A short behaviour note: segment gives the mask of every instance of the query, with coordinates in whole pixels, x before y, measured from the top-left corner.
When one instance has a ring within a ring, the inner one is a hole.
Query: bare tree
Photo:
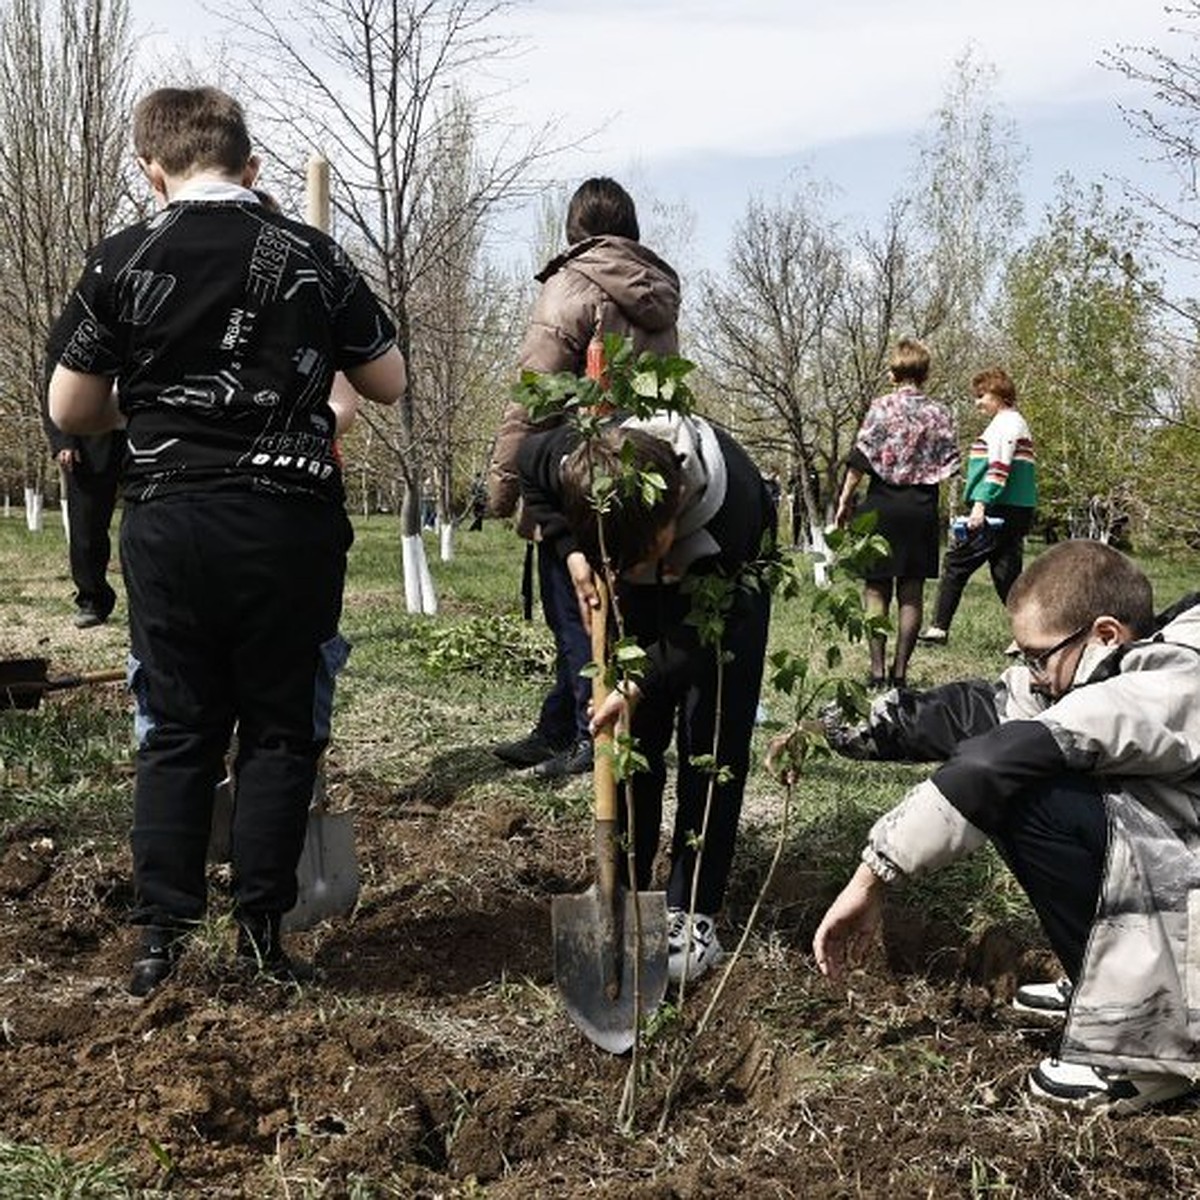
[[[1148,192],[1135,181],[1126,181],[1125,188],[1154,219],[1166,249],[1175,256],[1191,263],[1200,260],[1200,63],[1194,48],[1200,35],[1200,0],[1182,0],[1180,4],[1164,7],[1164,14],[1180,21],[1167,31],[1183,40],[1183,50],[1174,53],[1163,44],[1152,46],[1122,46],[1102,57],[1105,64],[1128,79],[1145,87],[1151,99],[1143,105],[1122,106],[1122,113],[1132,128],[1145,140],[1158,161],[1168,167],[1179,183],[1179,197],[1172,203]]]
[[[41,0],[8,0],[0,9],[0,327],[0,421],[15,445],[29,496],[41,495],[47,460],[40,417],[46,343],[52,320],[63,305],[89,247],[113,226],[127,189],[123,171],[131,49],[127,0],[81,0],[56,4]]]
[[[994,103],[996,69],[968,48],[957,60],[942,99],[920,141],[920,153],[911,194],[914,216],[911,245],[925,278],[911,328],[930,338],[935,352],[933,386],[950,381],[957,390],[977,365],[985,314],[999,283],[1000,273],[1024,212],[1018,179],[1025,154],[1014,124]]]
[[[847,270],[846,253],[813,194],[798,193],[773,206],[754,200],[735,231],[726,278],[705,277],[701,283],[699,328],[695,337],[702,362],[727,404],[740,403],[751,427],[742,431],[748,443],[762,448],[764,427],[785,431],[784,449],[798,466],[800,476],[807,479],[828,443],[817,431],[813,397],[819,386],[821,351],[830,326],[831,315]]]
[[[249,64],[242,88],[255,99],[256,122],[267,128],[282,160],[300,161],[299,141],[318,147],[329,157],[334,177],[334,231],[356,255],[395,317],[399,345],[409,364],[409,389],[395,409],[394,424],[376,423],[378,435],[392,446],[403,487],[401,533],[405,548],[405,589],[410,611],[431,611],[436,605],[420,538],[421,434],[419,386],[434,374],[421,361],[430,352],[414,316],[414,300],[424,281],[453,255],[455,242],[475,240],[493,214],[537,185],[531,172],[548,155],[549,123],[518,141],[491,121],[482,137],[480,109],[475,109],[477,139],[469,186],[454,204],[435,204],[446,162],[438,149],[454,142],[442,125],[460,119],[457,105],[445,102],[451,88],[480,75],[483,62],[510,49],[496,26],[506,0],[243,0],[225,10]]]
[[[419,226],[449,231],[441,239],[442,251],[413,289],[410,306],[414,324],[420,329],[423,353],[416,362],[419,373],[414,385],[416,428],[415,445],[433,482],[442,560],[452,557],[455,496],[470,493],[470,483],[483,472],[497,409],[511,376],[511,358],[517,332],[519,290],[483,260],[483,224],[472,219],[469,199],[477,187],[473,106],[461,92],[454,93],[451,113],[439,122],[431,151],[441,165],[432,170],[439,180],[418,217]],[[452,233],[457,221],[463,226],[458,236]]]

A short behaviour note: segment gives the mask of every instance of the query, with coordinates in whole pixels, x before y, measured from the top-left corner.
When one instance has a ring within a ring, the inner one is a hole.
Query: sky
[[[688,206],[695,219],[682,266],[720,268],[733,229],[751,198],[783,194],[804,176],[827,184],[836,215],[869,223],[883,212],[915,158],[914,145],[950,83],[954,64],[966,51],[995,69],[993,97],[1027,151],[1021,179],[1028,217],[1034,221],[1053,195],[1055,179],[1067,170],[1081,182],[1102,181],[1119,197],[1119,180],[1132,178],[1162,195],[1175,189],[1168,174],[1145,160],[1150,151],[1121,117],[1119,106],[1147,100],[1118,74],[1099,65],[1103,54],[1126,45],[1171,45],[1171,20],[1158,0],[691,0],[521,0],[497,22],[496,31],[514,39],[516,52],[490,60],[476,78],[513,125],[537,126],[555,119],[565,135],[588,134],[584,146],[559,158],[554,171],[567,181],[608,173],[627,183],[644,214],[653,202]],[[215,51],[219,25],[195,0],[172,0],[166,19],[161,0],[132,0],[133,15],[151,54],[182,44],[198,64]]]

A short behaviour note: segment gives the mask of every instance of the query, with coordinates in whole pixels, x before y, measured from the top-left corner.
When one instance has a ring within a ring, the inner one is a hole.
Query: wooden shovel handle
[[[125,681],[127,677],[127,671],[123,668],[113,668],[102,670],[80,673],[70,676],[62,677],[45,681],[41,686],[42,690],[51,691],[84,686],[89,684]]]
[[[616,790],[611,753],[612,737],[611,727],[606,727],[595,734],[593,776],[595,816],[596,822],[615,822],[617,814]],[[610,692],[604,677],[607,649],[607,629],[610,601],[607,587],[602,579],[597,577],[594,582],[598,603],[591,615],[591,637],[593,661],[597,669],[592,681],[593,708],[597,711]]]

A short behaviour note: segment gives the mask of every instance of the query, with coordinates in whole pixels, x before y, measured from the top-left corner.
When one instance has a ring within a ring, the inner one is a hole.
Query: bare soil
[[[486,749],[448,746],[413,785],[398,789],[331,764],[333,801],[354,811],[365,882],[354,916],[295,937],[293,948],[320,967],[320,983],[300,988],[238,978],[229,963],[229,930],[218,920],[188,953],[175,976],[145,1001],[124,991],[133,935],[124,922],[130,899],[128,852],[67,845],[49,822],[4,830],[0,875],[0,1135],[94,1160],[117,1155],[139,1185],[181,1196],[628,1197],[1184,1196],[1200,1194],[1198,1113],[1192,1102],[1117,1122],[1036,1108],[1024,1089],[1028,1066],[1055,1048],[1054,1029],[1027,1023],[1008,1004],[1016,981],[1055,970],[1048,953],[1004,927],[971,939],[898,903],[890,910],[883,953],[844,986],[817,977],[806,947],[824,902],[816,864],[789,854],[745,955],[736,965],[715,1019],[693,1052],[665,1131],[658,1128],[669,1074],[715,985],[707,978],[689,994],[677,1026],[656,1036],[643,1062],[635,1133],[619,1132],[614,1122],[629,1063],[592,1047],[564,1017],[552,979],[550,898],[590,882],[585,824],[518,801],[480,804],[465,785],[500,773]],[[721,935],[732,946],[753,898],[749,881],[741,881]],[[222,869],[213,868],[213,911],[223,907]],[[753,825],[746,830],[747,855],[758,852]]]

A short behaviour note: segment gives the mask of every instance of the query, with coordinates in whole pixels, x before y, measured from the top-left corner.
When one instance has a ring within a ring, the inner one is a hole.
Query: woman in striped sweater
[[[1001,367],[991,367],[977,374],[972,381],[977,410],[991,420],[969,451],[964,499],[970,506],[965,535],[945,553],[933,622],[921,635],[921,642],[944,645],[965,585],[973,573],[986,562],[997,594],[1003,603],[1023,566],[1023,539],[1031,526],[1037,502],[1036,460],[1030,427],[1016,406],[1016,392],[1012,380]]]

